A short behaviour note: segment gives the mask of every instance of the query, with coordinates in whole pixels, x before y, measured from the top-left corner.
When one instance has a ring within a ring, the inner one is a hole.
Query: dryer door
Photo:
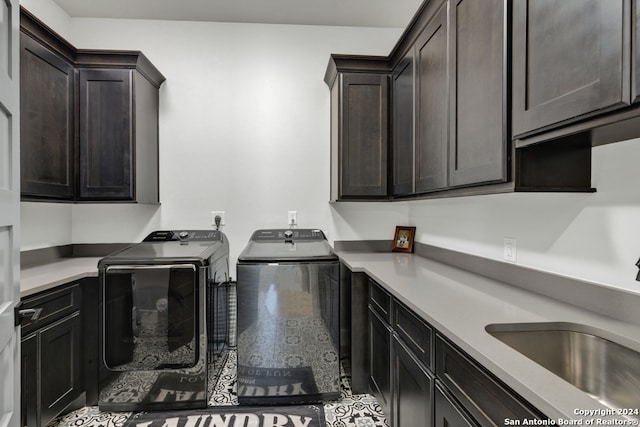
[[[104,275],[104,358],[107,368],[117,371],[171,369],[176,369],[193,367],[197,363],[199,350],[198,327],[199,306],[197,301],[198,289],[198,270],[194,264],[175,264],[173,265],[149,265],[107,266]]]

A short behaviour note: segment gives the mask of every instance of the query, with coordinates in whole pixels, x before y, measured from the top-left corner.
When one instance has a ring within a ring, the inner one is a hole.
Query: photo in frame
[[[413,253],[413,247],[416,227],[396,226],[392,249],[393,252],[402,252]]]

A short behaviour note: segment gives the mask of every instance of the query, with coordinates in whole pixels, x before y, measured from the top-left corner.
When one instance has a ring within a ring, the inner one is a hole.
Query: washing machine
[[[205,230],[181,230],[177,231],[154,231],[142,241],[101,259],[98,266],[102,298],[101,311],[103,338],[101,348],[100,388],[98,406],[102,411],[127,411],[205,408],[208,401],[208,384],[215,380],[217,366],[214,362],[223,356],[229,338],[228,329],[229,244],[226,237],[221,231]]]
[[[237,266],[237,394],[239,404],[300,404],[335,399],[340,396],[339,331],[339,260],[320,229],[262,229],[253,233],[246,247],[239,256]]]

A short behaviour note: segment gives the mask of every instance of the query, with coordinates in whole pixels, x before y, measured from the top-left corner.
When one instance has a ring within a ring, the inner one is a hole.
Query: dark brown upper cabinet
[[[136,70],[128,69],[108,69],[92,68],[79,70],[79,199],[84,200],[132,200],[150,203],[158,202],[158,94],[157,88]]]
[[[116,201],[151,203],[159,203],[158,176],[158,133],[159,87],[165,79],[140,51],[83,50],[76,49],[27,11],[21,8],[21,167],[23,200]]]
[[[132,81],[131,72],[127,70],[102,70],[84,69],[79,71],[79,120],[80,141],[79,151],[80,199],[122,198],[126,200],[133,198],[133,187],[132,174],[134,170],[133,137]]]
[[[337,55],[332,55],[325,79],[331,90],[331,200],[366,199],[388,198],[389,106],[390,102],[389,77],[389,70],[385,68],[383,72],[375,72],[376,64],[362,63],[348,59],[344,61]],[[363,72],[364,68],[370,71]]]
[[[344,104],[347,108],[343,110],[342,121],[343,125],[342,136],[341,157],[345,166],[342,170],[341,189],[342,196],[387,196],[387,190],[388,110],[388,76],[381,75],[344,74],[342,80],[342,94],[344,98]]]
[[[562,0],[548,1],[514,0],[513,8],[513,136],[520,138],[545,130],[630,105],[630,36],[626,17],[629,13],[630,2],[622,0]]]
[[[23,196],[34,196],[47,195],[52,198],[70,200],[74,198],[75,181],[74,176],[74,134],[73,130],[74,102],[74,66],[64,58],[36,41],[22,32],[20,38],[21,83],[20,87],[21,109],[21,191]]]
[[[632,27],[632,65],[632,90],[631,99],[633,103],[638,103],[640,100],[640,31],[637,30],[640,28],[640,5],[638,0],[634,0],[633,4]]]
[[[524,0],[425,0],[388,57],[340,56],[346,72],[388,74],[391,82],[390,108],[389,199],[433,198],[511,192],[591,192],[591,150],[594,146],[640,137],[640,0],[549,0],[544,2]],[[348,173],[351,166],[334,151],[332,162],[334,182]],[[338,123],[340,115],[352,108],[332,91],[332,123]]]
[[[413,164],[414,142],[414,82],[415,70],[413,52],[409,52],[394,69],[392,73],[392,123],[391,154],[392,158],[391,165],[391,195],[395,196],[412,194],[414,190],[414,171]]]
[[[508,69],[510,58],[507,40],[510,18],[506,0],[475,2],[464,0],[433,0],[424,2],[393,51],[387,58],[339,55],[344,71],[351,71],[360,78],[373,73],[379,76],[387,72],[391,82],[390,108],[389,179],[388,193],[384,193],[384,185],[378,185],[384,176],[384,165],[369,170],[363,166],[375,164],[369,160],[354,167],[343,144],[332,159],[334,189],[343,197],[366,197],[386,195],[390,198],[406,198],[418,196],[450,194],[460,195],[464,192],[488,192],[486,185],[504,184],[497,191],[512,191],[515,186],[509,185],[512,149],[509,127],[509,82]],[[368,114],[371,123],[380,123],[380,112],[384,105],[368,99],[353,112],[355,104],[343,85],[341,94],[325,79],[332,89],[332,122],[343,126],[332,131],[333,140],[339,135],[351,146],[360,152],[384,153],[376,150],[380,145],[371,131],[380,128],[368,126],[360,128],[352,126],[345,134],[345,126],[352,116],[359,117],[359,123],[364,123],[361,114]],[[350,182],[375,184],[367,186],[344,186]],[[379,175],[371,175],[372,170],[381,171]],[[365,151],[363,141],[367,141],[369,149]],[[468,188],[486,186],[478,190]],[[355,190],[348,194],[347,188]]]
[[[456,0],[450,2],[449,11],[449,50],[450,54],[449,91],[449,187],[505,182],[508,178],[508,162],[510,157],[511,137],[508,126],[508,69],[509,53],[507,47],[508,23],[508,12],[505,0]]]
[[[521,151],[540,144],[563,145],[586,148],[640,137],[640,31],[640,8],[637,0],[586,1],[568,1],[530,2],[519,0],[513,2],[513,134],[517,157]],[[571,151],[560,149],[560,158]],[[539,151],[552,152],[547,147]]]
[[[447,174],[448,144],[448,91],[447,84],[448,65],[447,8],[445,3],[436,14],[419,36],[415,45],[417,69],[416,130],[415,157],[415,189],[416,193],[445,189],[448,184]]]
[[[506,182],[508,178],[511,149],[507,107],[509,90],[507,70],[509,55],[506,42],[509,22],[505,0],[492,0],[480,2],[457,0],[442,4],[421,31],[414,44],[416,69],[415,164],[415,193],[419,194],[477,185]],[[394,139],[391,146],[398,144],[396,127],[406,128],[403,119],[393,115]],[[394,92],[394,103],[400,97]]]

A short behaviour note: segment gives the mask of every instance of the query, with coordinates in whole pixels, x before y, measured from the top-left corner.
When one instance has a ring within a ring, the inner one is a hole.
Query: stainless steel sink
[[[624,339],[604,331],[581,324],[559,322],[557,323],[533,323],[491,324],[485,328],[488,333],[578,388],[608,407],[622,409],[640,407],[640,352],[620,344]]]

